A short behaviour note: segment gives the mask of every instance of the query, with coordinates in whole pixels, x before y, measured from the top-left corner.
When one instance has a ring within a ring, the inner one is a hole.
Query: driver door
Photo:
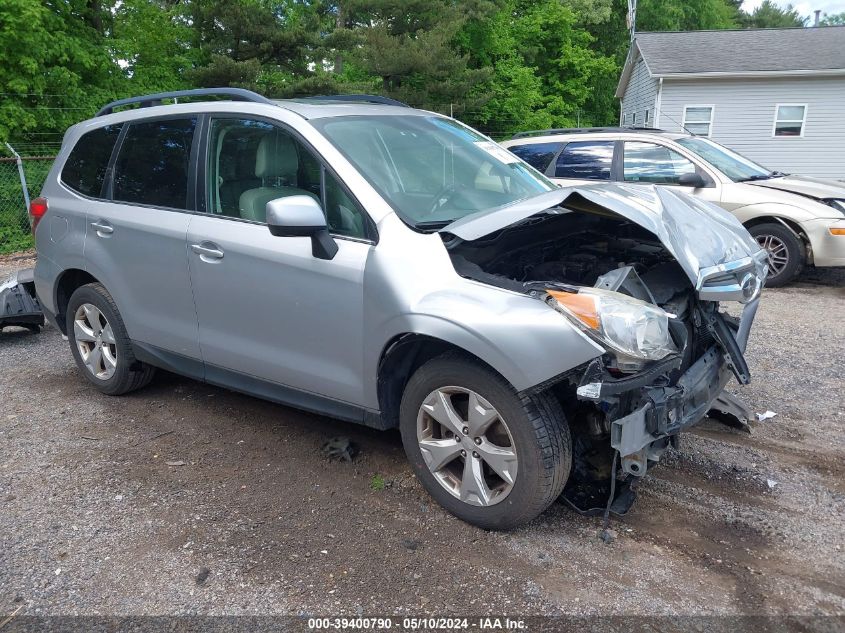
[[[276,124],[236,117],[212,117],[209,127],[205,186],[206,213],[194,215],[188,233],[188,254],[199,327],[199,341],[208,381],[273,397],[273,390],[290,388],[354,404],[363,404],[363,270],[373,242],[369,221],[347,190],[317,157],[288,130]],[[327,213],[329,227],[340,248],[332,260],[314,258],[309,237],[275,237],[268,232],[263,213],[267,200],[291,195],[310,195],[318,199]]]

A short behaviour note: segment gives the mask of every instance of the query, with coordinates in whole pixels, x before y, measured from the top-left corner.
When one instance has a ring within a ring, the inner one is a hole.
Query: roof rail
[[[139,103],[141,107],[148,107],[160,105],[163,99],[171,99],[210,96],[226,96],[235,100],[275,105],[271,100],[252,91],[240,88],[203,88],[159,93],[123,99],[111,102],[99,110],[95,116],[101,116],[110,114],[118,107]]]
[[[337,95],[323,95],[304,97],[299,100],[330,101],[341,101],[363,103],[367,103],[405,107],[411,107],[403,102],[386,97],[377,95],[361,94],[341,94]]]
[[[666,131],[658,128],[636,127],[602,127],[580,128],[560,128],[541,130],[536,130],[521,132],[513,135],[511,139],[523,138],[535,136],[571,134],[609,132],[663,132]]]

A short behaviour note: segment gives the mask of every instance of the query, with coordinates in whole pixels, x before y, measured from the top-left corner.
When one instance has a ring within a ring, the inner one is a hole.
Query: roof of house
[[[645,32],[637,34],[622,73],[617,91],[617,97],[623,94],[636,60],[643,58],[651,77],[746,76],[845,72],[845,26],[827,27],[772,29],[718,30],[677,32]]]

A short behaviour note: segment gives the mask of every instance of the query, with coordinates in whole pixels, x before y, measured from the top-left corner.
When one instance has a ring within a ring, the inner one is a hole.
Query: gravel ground
[[[119,399],[98,394],[78,375],[65,341],[51,327],[36,335],[11,328],[0,334],[0,539],[0,613],[42,614],[421,614],[660,614],[845,615],[845,433],[845,400],[840,367],[845,343],[845,273],[811,271],[790,288],[766,291],[748,350],[754,384],[737,390],[756,411],[773,410],[778,416],[756,425],[751,435],[708,421],[682,437],[681,445],[641,483],[639,499],[627,517],[612,521],[617,537],[610,545],[599,540],[600,519],[582,517],[558,504],[527,527],[508,533],[489,533],[457,521],[432,502],[410,474],[397,432],[382,433],[278,406],[161,372],[149,388]],[[324,440],[345,434],[362,448],[354,463],[328,461],[319,450]],[[0,258],[0,277],[28,259]]]

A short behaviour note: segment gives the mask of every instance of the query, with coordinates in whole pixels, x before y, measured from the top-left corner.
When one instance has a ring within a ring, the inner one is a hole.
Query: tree
[[[845,25],[845,11],[837,14],[829,14],[825,13],[819,23],[822,26],[838,26]]]
[[[737,26],[737,14],[735,5],[726,0],[697,0],[693,2],[686,0],[641,0],[638,5],[637,18],[637,31],[680,31],[733,28]]]
[[[111,21],[111,10],[98,3],[79,0],[4,0],[0,5],[0,91],[4,96],[0,103],[0,139],[8,139],[13,132],[19,134],[31,131],[59,131],[94,112],[98,106],[119,94],[122,76],[119,67],[110,55],[105,33]]]
[[[772,0],[764,0],[754,11],[749,14],[744,12],[741,16],[741,20],[743,28],[777,28],[800,27],[806,26],[809,18],[800,16],[797,10],[790,4],[785,8],[781,8]]]
[[[188,17],[192,26],[193,47],[198,50],[198,67],[186,74],[192,82],[199,85],[236,86],[256,89],[260,84],[278,90],[295,76],[304,77],[313,72],[312,53],[319,37],[321,26],[314,2],[255,0],[194,0],[188,4]]]
[[[477,85],[489,77],[491,69],[483,67],[470,67],[468,54],[460,50],[457,41],[463,27],[469,22],[487,14],[495,5],[484,0],[475,0],[459,3],[448,0],[348,0],[345,4],[346,24],[357,38],[357,44],[346,53],[349,64],[359,71],[359,77],[371,77],[370,86],[378,92],[414,105],[433,108],[468,99]]]
[[[613,59],[594,50],[595,39],[579,24],[573,10],[558,0],[509,0],[483,25],[477,26],[469,38],[473,45],[471,54],[478,65],[490,65],[493,71],[490,80],[480,87],[487,99],[482,107],[466,118],[494,136],[503,136],[529,128],[568,126],[596,122],[588,117],[585,107],[592,95],[594,83],[601,78],[615,74],[616,66]]]
[[[191,86],[185,75],[197,64],[199,50],[192,47],[192,31],[182,6],[177,0],[124,0],[115,6],[110,46],[114,56],[126,77],[126,89],[138,93],[180,89]]]

